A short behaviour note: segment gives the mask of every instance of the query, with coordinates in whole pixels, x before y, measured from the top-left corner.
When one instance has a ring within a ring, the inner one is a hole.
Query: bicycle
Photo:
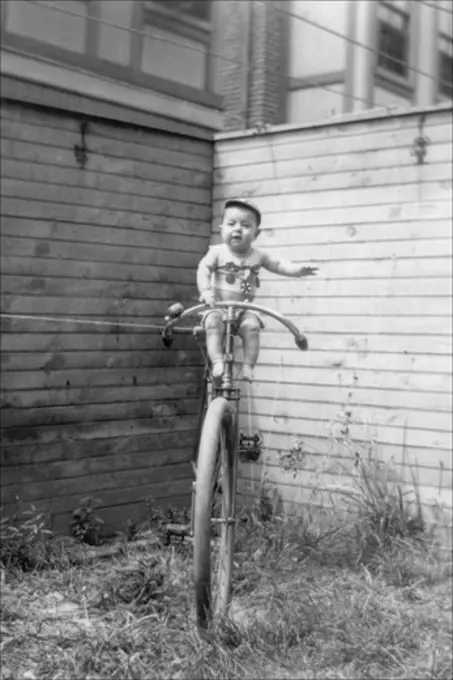
[[[199,440],[194,462],[195,481],[192,486],[192,504],[191,525],[188,532],[193,538],[195,599],[197,625],[201,629],[206,629],[216,616],[226,612],[230,603],[232,580],[234,543],[234,530],[236,522],[236,489],[238,464],[239,416],[240,390],[236,387],[233,373],[237,310],[249,310],[272,317],[293,333],[297,348],[304,350],[308,349],[307,339],[290,320],[272,310],[247,302],[217,302],[213,307],[226,310],[224,352],[225,371],[219,383],[214,384],[210,377],[208,363],[198,430]],[[184,310],[180,303],[169,308],[162,336],[165,347],[171,347],[173,339],[173,329],[199,334],[203,331],[202,327],[175,329],[176,325],[186,317],[199,315],[211,308],[202,303]],[[220,531],[219,541],[212,541],[217,526]]]

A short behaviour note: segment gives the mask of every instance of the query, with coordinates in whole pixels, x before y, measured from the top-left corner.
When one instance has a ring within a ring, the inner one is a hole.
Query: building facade
[[[130,121],[145,121],[147,115],[185,123],[187,129],[198,127],[208,131],[222,128],[219,64],[211,55],[215,53],[219,30],[218,3],[200,1],[156,0],[63,0],[50,1],[30,0],[5,0],[1,5],[1,67],[4,96],[21,83],[32,83],[51,90],[56,100],[62,91],[128,109]]]
[[[230,16],[225,37],[225,55],[242,60],[242,66],[224,62],[223,81],[228,129],[244,129],[262,124],[284,124],[311,123],[376,107],[409,108],[415,106],[429,106],[450,100],[452,96],[453,46],[452,14],[453,6],[450,1],[396,0],[287,0],[276,2],[253,2],[219,3]]]

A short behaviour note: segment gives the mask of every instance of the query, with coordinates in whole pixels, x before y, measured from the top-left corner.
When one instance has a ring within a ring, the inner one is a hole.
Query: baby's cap
[[[224,210],[230,207],[242,207],[247,209],[251,211],[255,214],[257,221],[257,226],[259,227],[261,223],[261,213],[257,206],[255,205],[246,198],[234,198],[226,201],[224,206]]]

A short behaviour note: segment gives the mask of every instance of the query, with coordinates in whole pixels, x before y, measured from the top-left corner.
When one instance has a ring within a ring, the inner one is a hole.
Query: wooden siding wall
[[[262,431],[265,446],[262,461],[241,467],[241,493],[256,495],[265,476],[287,504],[327,502],[328,496],[315,491],[323,485],[350,485],[355,449],[341,444],[344,412],[350,410],[350,438],[364,445],[374,442],[378,458],[391,464],[393,477],[410,482],[415,466],[424,503],[436,502],[451,508],[452,466],[452,339],[451,110],[434,110],[423,119],[415,114],[287,131],[262,136],[220,137],[216,142],[214,185],[214,226],[219,223],[224,198],[249,194],[264,212],[263,230],[257,245],[283,257],[319,266],[318,277],[293,281],[263,272],[259,302],[287,315],[308,333],[310,351],[302,354],[294,346],[290,335],[270,319],[262,336],[262,347],[252,394],[253,429]],[[288,453],[294,440],[300,440],[304,453],[296,475],[283,469],[282,455]],[[420,126],[429,140],[425,163],[418,166],[412,148]]]
[[[5,101],[2,111],[2,313],[160,324],[167,306],[176,300],[188,303],[196,299],[195,268],[208,244],[211,220],[212,143],[155,131],[89,120],[87,135],[88,159],[85,169],[78,168],[73,146],[81,143],[80,120],[72,116]],[[83,495],[98,497],[109,510],[103,517],[121,526],[143,509],[142,499],[150,495],[174,504],[189,498],[191,478],[190,464],[200,385],[200,356],[193,342],[178,337],[175,349],[165,350],[158,334],[146,330],[40,321],[2,319],[2,504],[8,512],[17,495],[50,511],[54,526],[66,528],[69,515]]]

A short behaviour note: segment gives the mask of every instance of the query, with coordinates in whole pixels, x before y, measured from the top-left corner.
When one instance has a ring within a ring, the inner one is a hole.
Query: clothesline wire
[[[137,328],[151,330],[161,333],[165,324],[159,325],[156,324],[108,321],[95,320],[95,319],[48,316],[32,315],[28,315],[9,313],[0,313],[0,318],[14,320],[25,320],[42,321],[55,323],[86,324],[97,326],[116,328]],[[181,327],[172,329],[174,333],[192,333],[194,329]]]
[[[297,14],[281,7],[276,4],[278,11],[294,19],[337,37],[347,42],[376,55],[381,54],[378,50],[353,38],[346,36],[341,33],[308,18]],[[177,39],[164,36],[150,36],[152,40],[168,43],[183,47],[187,50],[206,54],[206,48],[193,45],[189,45]],[[139,35],[143,37],[144,33],[142,29],[128,27],[100,17],[95,17],[94,20],[100,25],[104,25],[119,29],[130,33]],[[396,64],[404,64],[408,70],[438,82],[436,77],[401,60],[387,55],[386,58]],[[45,3],[35,0],[35,4],[44,7],[50,7],[65,14],[85,18],[85,15],[62,6],[49,2]],[[237,59],[229,57],[219,52],[209,50],[209,55],[234,64],[244,68],[244,63]],[[321,83],[314,77],[305,85],[310,88],[318,88],[338,94],[338,90]],[[361,97],[344,92],[343,97],[368,104],[367,100]],[[297,81],[297,78],[281,71],[280,75],[288,81]],[[256,70],[258,66],[250,64],[245,69],[250,72]],[[86,74],[91,72],[77,67],[75,70]],[[435,8],[434,4],[418,0],[423,4]],[[245,116],[236,115],[235,118],[245,121]],[[444,11],[449,11],[439,6],[437,9]],[[261,0],[260,5],[266,4]]]

